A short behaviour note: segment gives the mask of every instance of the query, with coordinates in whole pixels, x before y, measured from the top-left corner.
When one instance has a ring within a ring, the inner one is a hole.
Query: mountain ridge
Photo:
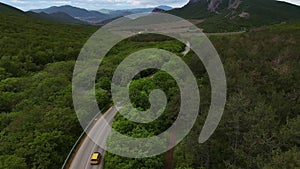
[[[58,23],[69,24],[83,25],[87,25],[89,24],[85,22],[74,18],[65,13],[61,12],[49,14],[41,12],[42,13],[37,13],[30,11],[28,11],[26,12],[12,6],[2,3],[0,3],[0,12],[2,15],[6,15],[8,17],[17,17],[29,19],[36,19],[45,21],[49,21]]]
[[[65,5],[61,6],[53,6],[48,8],[42,9],[36,9],[30,10],[30,11],[38,13],[45,12],[43,13],[51,14],[61,12],[65,13],[76,19],[78,19],[86,22],[93,23],[100,22],[110,18],[107,14],[104,14],[100,12],[92,10],[88,10],[81,8],[68,5]]]
[[[300,7],[289,3],[273,0],[263,0],[265,1],[257,0],[190,0],[184,7],[172,10],[168,12],[168,13],[187,19],[193,19],[204,20],[204,21],[196,25],[202,28],[207,32],[215,32],[238,31],[244,31],[256,27],[272,24],[276,24],[289,21],[300,20]]]
[[[0,3],[0,10],[1,12],[10,13],[20,13],[25,14],[25,12],[19,9],[9,5],[5,4],[1,2]]]
[[[65,5],[61,6],[52,6],[48,8],[42,9],[35,9],[29,10],[36,13],[41,13],[43,12],[47,14],[60,13],[62,12],[67,14],[76,19],[78,19],[82,21],[90,23],[95,24],[108,20],[128,15],[139,13],[152,12],[155,8],[137,8],[120,10],[102,9],[98,11],[94,10],[88,10],[83,8],[71,6],[72,5]],[[162,9],[166,11],[173,9],[172,7],[164,5],[163,5],[156,7],[157,8]]]
[[[48,14],[43,12],[39,13],[31,12],[33,11],[27,11],[26,14],[33,17],[45,20],[53,21],[62,23],[75,24],[86,25],[89,23],[79,20],[80,19],[76,19],[69,15],[63,12],[60,12]]]

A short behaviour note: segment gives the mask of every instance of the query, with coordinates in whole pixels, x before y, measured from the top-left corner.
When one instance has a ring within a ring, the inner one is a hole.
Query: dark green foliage
[[[25,13],[29,16],[34,17],[40,19],[56,22],[62,23],[75,24],[87,25],[89,24],[85,22],[74,18],[71,16],[63,12],[60,12],[49,14],[41,12],[42,13],[37,13],[29,11],[29,12]]]
[[[125,169],[130,169],[134,168],[143,169],[154,169],[163,168],[163,164],[162,160],[164,160],[159,156],[152,157],[143,159],[133,159],[122,157],[113,156],[112,154],[107,154],[105,158],[110,159],[105,162],[105,168],[110,169],[120,168]],[[146,132],[144,131],[138,131],[141,132]]]
[[[212,36],[211,40],[220,54],[224,65],[228,84],[228,97],[225,111],[221,122],[218,128],[210,140],[203,144],[198,144],[197,141],[201,128],[206,117],[204,112],[210,106],[202,103],[204,114],[199,116],[198,121],[193,130],[181,144],[176,147],[175,157],[176,159],[176,167],[186,167],[197,168],[201,167],[210,168],[295,168],[299,167],[299,121],[299,91],[299,70],[300,62],[299,58],[300,54],[298,48],[300,34],[298,24],[293,25],[283,24],[274,27],[266,28],[266,30],[232,36]]]
[[[186,19],[203,19],[207,17],[213,16],[214,14],[207,10],[208,6],[208,2],[206,1],[201,1],[201,0],[197,3],[191,4],[187,4],[187,5],[181,8],[174,9],[170,11],[167,12],[169,13]]]
[[[180,54],[184,48],[184,44],[173,40],[171,38],[161,37],[157,35],[153,36],[147,35],[139,35],[123,41],[114,47],[103,61],[103,63],[98,71],[98,82],[99,86],[107,86],[111,83],[110,80],[113,73],[116,68],[124,58],[137,51],[147,48],[158,48],[173,52],[180,56]],[[171,76],[164,72],[153,69],[149,69],[138,74],[135,78],[135,80],[130,83],[130,98],[133,106],[139,110],[145,110],[149,108],[150,104],[148,99],[151,91],[155,89],[162,89],[166,94],[169,101],[179,95],[175,80]],[[176,116],[179,111],[171,112],[174,101],[167,105],[168,112],[162,114],[162,116],[150,123],[146,124],[140,124],[128,120],[119,114],[116,116],[113,125],[114,128],[121,133],[129,136],[138,137],[147,137],[159,134],[168,128],[172,124],[173,120],[170,115]],[[154,169],[159,168],[163,168],[163,163],[164,155],[142,159],[133,159],[121,157],[108,153],[105,155],[105,168],[149,168]],[[110,140],[109,142],[114,142],[114,140]]]
[[[27,167],[25,161],[25,159],[24,158],[20,158],[14,155],[1,155],[0,158],[0,164],[1,168],[18,169],[26,169]]]
[[[12,169],[35,168],[60,168],[74,142],[80,134],[82,130],[77,120],[76,115],[73,109],[71,84],[74,62],[84,42],[96,29],[91,27],[87,27],[57,24],[29,17],[23,12],[0,3],[0,49],[0,141],[0,168]],[[99,88],[100,98],[104,93]]]
[[[1,149],[1,155],[13,155],[25,159],[28,168],[59,168],[63,161],[68,151],[76,139],[76,135],[80,135],[80,127],[77,121],[76,115],[72,109],[71,92],[71,82],[72,68],[75,62],[63,62],[51,64],[46,69],[31,77],[10,79],[1,82],[1,91],[9,90],[8,96],[11,96],[11,102],[18,98],[18,101],[11,105],[8,110],[9,114],[1,113],[1,141],[0,145]],[[8,81],[14,81],[18,83],[12,83]],[[17,84],[25,84],[20,86]]]
[[[38,19],[31,18],[21,11],[15,10],[4,5],[0,4],[0,8],[9,8],[6,10],[0,10],[0,28],[1,32],[0,37],[0,44],[1,48],[0,55],[0,69],[1,73],[0,80],[1,76],[8,77],[16,77],[23,76],[31,72],[35,72],[41,70],[46,64],[60,61],[75,60],[82,46],[87,39],[96,29],[92,27],[84,27],[80,26],[59,24],[48,22]],[[5,11],[11,11],[9,13]]]

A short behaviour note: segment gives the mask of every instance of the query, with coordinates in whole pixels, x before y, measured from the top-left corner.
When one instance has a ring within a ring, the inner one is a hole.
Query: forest
[[[0,168],[7,169],[40,168],[60,168],[72,146],[82,131],[73,109],[72,96],[72,77],[75,61],[82,46],[97,28],[93,27],[72,25],[65,25],[41,20],[29,17],[22,13],[9,10],[6,11],[1,9],[0,14],[0,49],[0,122]]]
[[[241,34],[225,36],[209,36],[220,56],[226,72],[228,89],[226,108],[221,123],[211,138],[203,144],[198,144],[198,138],[210,104],[210,84],[207,73],[200,60],[191,51],[187,56],[182,56],[185,45],[173,39],[145,35],[124,40],[114,47],[105,58],[102,65],[98,71],[96,85],[96,92],[99,105],[103,106],[111,103],[110,83],[113,72],[124,58],[134,52],[147,48],[160,48],[176,54],[181,57],[190,67],[197,79],[201,95],[201,107],[197,121],[191,133],[178,145],[172,150],[158,156],[142,159],[131,159],[118,156],[109,153],[105,154],[105,168],[110,169],[118,168],[122,169],[137,168],[152,169],[172,167],[178,169],[231,168],[263,168],[267,169],[300,168],[300,91],[299,87],[300,81],[300,28],[300,23],[287,23],[272,26],[268,26]],[[72,75],[75,61],[84,43],[98,28],[90,26],[67,25],[35,19],[18,13],[6,13],[0,12],[0,73],[0,168],[7,169],[52,169],[60,168],[70,150],[82,131],[73,108],[72,97]],[[160,118],[149,124],[139,124],[128,121],[120,115],[116,115],[113,127],[124,134],[136,137],[145,137],[157,134],[168,128],[177,116],[180,99],[178,88],[173,78],[163,71],[153,70],[147,70],[140,73],[130,85],[130,95],[132,103],[136,108],[144,110],[149,108],[148,94],[154,89],[162,89],[168,97],[167,109]],[[166,158],[171,154],[172,158]]]
[[[223,62],[227,78],[228,88],[228,95],[226,109],[220,125],[212,137],[204,144],[198,144],[198,138],[210,105],[210,84],[205,69],[192,51],[182,59],[189,65],[197,79],[201,95],[201,106],[198,119],[191,133],[179,145],[169,152],[155,157],[140,159],[132,159],[121,157],[108,153],[105,158],[105,168],[167,168],[188,169],[211,168],[296,168],[300,166],[299,137],[300,122],[299,117],[299,66],[299,56],[300,52],[297,45],[299,41],[299,23],[266,27],[262,30],[229,36],[209,36],[218,51]],[[123,134],[136,137],[147,137],[158,134],[166,130],[171,125],[179,110],[180,96],[175,81],[163,71],[153,71],[142,72],[137,79],[130,84],[131,100],[138,109],[144,110],[149,108],[148,96],[151,91],[158,88],[164,90],[168,98],[168,104],[165,112],[159,119],[147,125],[134,123],[117,114],[113,127]],[[157,47],[177,53],[180,57],[180,52],[184,45],[174,42],[181,50],[169,49],[161,45]],[[168,153],[173,153],[172,165],[166,164],[171,160],[167,157]],[[135,46],[134,40],[130,43],[126,41],[126,45]],[[154,73],[152,79],[147,73]],[[151,48],[153,42],[148,42]],[[120,54],[125,50],[118,50]],[[169,43],[169,41],[159,43]],[[108,60],[113,59],[108,56]]]

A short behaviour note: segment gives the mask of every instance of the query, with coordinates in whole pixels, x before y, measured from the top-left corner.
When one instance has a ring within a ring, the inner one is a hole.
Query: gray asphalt
[[[81,143],[81,145],[72,160],[69,168],[72,169],[99,169],[103,168],[104,160],[104,158],[102,158],[101,163],[98,165],[90,165],[90,159],[93,152],[100,152],[103,156],[105,152],[105,151],[96,144],[87,136]],[[110,133],[105,130],[107,126],[108,125],[99,119],[97,121],[91,128],[88,132],[90,134],[96,135],[99,140],[104,138],[105,141],[109,134]],[[114,116],[116,115],[117,111],[115,108],[111,108],[100,118],[105,118],[107,122],[111,124],[113,121]]]

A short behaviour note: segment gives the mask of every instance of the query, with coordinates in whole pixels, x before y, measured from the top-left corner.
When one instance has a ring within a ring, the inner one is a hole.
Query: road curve
[[[103,149],[102,149],[96,144],[87,136],[81,143],[74,157],[70,163],[70,165],[69,169],[98,169],[103,168],[104,160],[104,158],[102,158],[101,163],[98,165],[90,165],[90,158],[93,152],[100,152],[103,156],[105,152]],[[105,141],[108,135],[107,130],[103,130],[107,127],[107,124],[101,123],[101,120],[97,120],[97,122],[92,126],[88,132],[90,134],[97,134],[100,141],[100,138],[106,138],[104,139]],[[100,118],[105,118],[108,123],[111,124],[113,120],[113,119],[117,112],[116,108],[111,108]]]

